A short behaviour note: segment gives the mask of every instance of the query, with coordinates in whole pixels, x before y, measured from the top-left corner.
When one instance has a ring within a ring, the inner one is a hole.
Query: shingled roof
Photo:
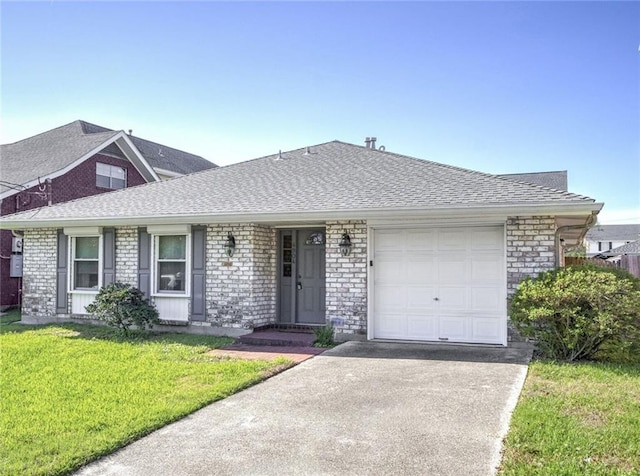
[[[545,207],[556,210],[578,207],[588,215],[602,207],[590,198],[526,183],[515,182],[492,175],[337,141],[332,141],[309,148],[290,151],[157,183],[148,184],[14,215],[8,221],[33,226],[39,223],[151,223],[185,221],[263,220],[288,217],[326,219],[331,216],[371,216],[381,212],[423,213],[427,211],[461,209],[469,210],[497,207]]]
[[[17,142],[0,146],[0,172],[4,182],[18,185],[25,184],[40,177],[46,177],[72,164],[122,132],[112,130],[79,120]],[[154,169],[158,168],[182,174],[197,172],[217,166],[204,158],[146,140],[131,136],[130,138],[140,153]],[[5,186],[0,186],[0,193],[9,189]],[[105,147],[115,147],[113,144]]]
[[[599,256],[610,257],[626,255],[640,255],[640,240],[636,240],[623,245],[601,253],[600,252]]]
[[[628,241],[637,240],[640,236],[640,224],[620,224],[616,225],[597,225],[592,227],[587,233],[585,237],[586,240],[595,242],[600,241]]]
[[[567,171],[552,171],[548,172],[521,173],[515,174],[500,174],[499,177],[511,180],[525,182],[539,185],[545,187],[564,191],[568,191]]]

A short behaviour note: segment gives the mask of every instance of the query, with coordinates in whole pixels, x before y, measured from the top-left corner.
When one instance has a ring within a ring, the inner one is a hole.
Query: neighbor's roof
[[[568,191],[567,171],[553,171],[549,172],[522,173],[516,174],[500,174],[499,177],[511,180],[526,182],[558,190]]]
[[[623,245],[604,252],[600,253],[600,255],[610,257],[614,256],[629,255],[640,255],[640,240],[636,240]]]
[[[184,175],[209,169],[217,166],[202,157],[131,135],[130,138],[138,150],[154,169],[160,168]],[[109,131],[109,129],[82,121],[76,121],[81,123],[86,134],[100,133]]]
[[[587,233],[585,237],[586,240],[594,242],[601,241],[630,241],[639,239],[640,235],[640,224],[622,224],[618,225],[597,225],[592,227]]]
[[[194,224],[199,216],[203,222],[230,219],[262,219],[267,216],[280,217],[303,216],[308,219],[333,216],[369,216],[380,211],[421,212],[439,210],[448,213],[453,208],[469,210],[474,208],[527,206],[532,207],[546,206],[555,209],[581,209],[580,213],[596,212],[602,207],[590,198],[526,183],[521,183],[474,171],[336,141],[305,148],[214,169],[162,182],[153,183],[18,214],[8,218],[9,223],[35,225],[56,222],[130,223],[173,222],[189,219]]]
[[[45,177],[67,167],[121,132],[112,130],[79,120],[68,124],[17,142],[0,146],[0,171],[3,181],[18,185],[27,183],[40,177]],[[129,137],[151,167],[164,169],[183,174],[193,173],[217,166],[201,157],[135,137]],[[6,191],[7,187],[0,187],[0,192]]]

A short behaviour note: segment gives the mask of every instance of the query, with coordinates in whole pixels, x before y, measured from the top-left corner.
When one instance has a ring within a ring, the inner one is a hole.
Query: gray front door
[[[297,322],[304,324],[325,324],[325,294],[326,290],[325,277],[325,231],[321,229],[303,229],[298,231],[297,244],[297,281],[296,285],[297,301]]]

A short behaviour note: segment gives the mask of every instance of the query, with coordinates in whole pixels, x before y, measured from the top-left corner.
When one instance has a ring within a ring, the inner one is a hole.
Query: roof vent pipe
[[[377,138],[375,137],[371,137],[370,140],[370,148],[375,149],[376,149],[376,142]]]
[[[366,137],[365,140],[365,146],[366,148],[370,148],[371,144],[371,139],[370,137]]]
[[[132,129],[129,129],[128,131],[128,135],[131,136],[132,134]]]
[[[304,155],[309,155],[311,154],[310,147],[308,146],[307,145]]]

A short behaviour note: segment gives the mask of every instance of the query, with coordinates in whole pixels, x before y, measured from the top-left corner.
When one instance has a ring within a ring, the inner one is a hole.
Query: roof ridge
[[[5,146],[17,144],[24,141],[33,139],[39,136],[50,133],[56,130],[65,128],[70,126],[74,124],[78,124],[83,121],[79,120],[75,120],[71,122],[63,125],[52,128],[47,130],[14,142],[3,144],[1,145]]]
[[[335,141],[343,144],[361,148],[367,150],[376,151],[382,153],[391,155],[402,158],[415,160],[422,162],[427,162],[433,165],[478,175],[499,180],[508,180],[497,175],[457,166],[453,165],[420,158],[397,153],[386,150],[382,151],[378,149],[372,149],[362,145],[348,143],[340,141]],[[589,199],[594,200],[590,197],[570,192],[542,186],[524,181],[514,180],[509,180],[513,183],[517,183],[523,185],[536,187],[558,193],[568,198],[570,197],[574,198]],[[542,174],[546,172],[538,172]]]

